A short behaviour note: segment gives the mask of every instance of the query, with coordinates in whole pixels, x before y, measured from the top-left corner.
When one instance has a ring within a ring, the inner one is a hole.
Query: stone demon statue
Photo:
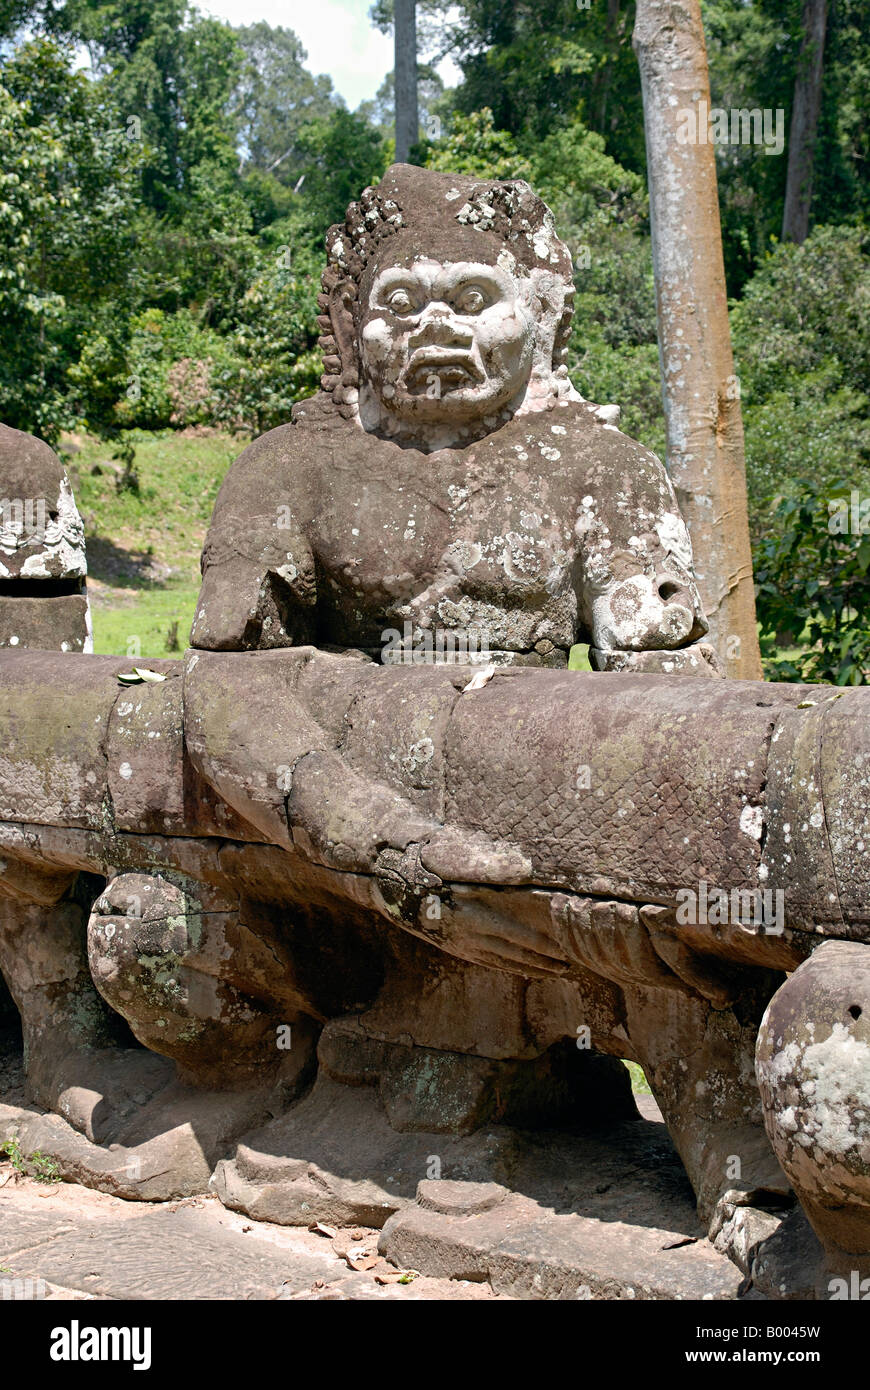
[[[693,576],[690,540],[661,462],[615,428],[616,407],[598,408],[578,397],[563,363],[574,290],[569,252],[555,235],[551,213],[524,183],[487,183],[395,165],[327,235],[329,264],[322,281],[323,392],[293,409],[293,422],[258,439],[234,465],[221,490],[203,554],[203,587],[191,637],[194,646],[217,651],[301,645],[380,652],[384,630],[402,631],[411,646],[426,633],[482,634],[494,663],[564,666],[572,643],[590,642],[594,664],[712,673],[713,650],[692,645],[708,631]]]
[[[751,1216],[800,1197],[820,1274],[870,1268],[870,835],[867,819],[870,695],[858,690],[696,680],[718,674],[693,576],[690,543],[663,466],[571,388],[562,359],[571,315],[572,267],[547,210],[524,183],[484,183],[397,166],[330,231],[323,299],[324,390],[244,452],[224,481],[204,550],[201,596],[185,660],[152,662],[141,684],[119,683],[125,660],[18,648],[0,661],[0,968],[23,1023],[28,1091],[0,1108],[0,1124],[56,1155],[65,1173],[128,1197],[157,1198],[215,1188],[226,1203],[277,1221],[384,1220],[411,1201],[434,1135],[461,1177],[504,1179],[490,1143],[510,1128],[552,1129],[628,1113],[625,1057],[641,1062],[694,1188],[702,1221],[750,1272],[758,1263]],[[436,634],[465,637],[483,633],[486,667],[414,660]],[[571,644],[590,642],[595,674],[565,670]],[[347,1111],[347,1095],[366,1096],[366,1113]],[[33,447],[7,431],[7,455]]]

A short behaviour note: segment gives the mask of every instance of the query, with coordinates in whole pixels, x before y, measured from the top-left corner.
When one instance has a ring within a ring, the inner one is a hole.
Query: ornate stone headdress
[[[331,226],[326,239],[328,260],[318,300],[324,370],[322,384],[343,415],[353,415],[359,381],[357,339],[360,300],[384,256],[397,260],[418,255],[448,261],[472,257],[494,263],[507,254],[515,274],[533,276],[543,319],[548,323],[546,372],[567,382],[564,360],[573,310],[574,284],[570,251],[556,234],[552,213],[524,180],[486,181],[398,164],[390,167],[379,185],[365,189],[359,200],[349,206],[344,224]]]

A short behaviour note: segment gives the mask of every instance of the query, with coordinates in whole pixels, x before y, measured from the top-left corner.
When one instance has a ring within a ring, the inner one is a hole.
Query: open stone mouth
[[[410,391],[423,391],[430,385],[432,377],[436,378],[442,391],[460,388],[466,385],[478,385],[484,378],[471,357],[466,354],[440,354],[424,355],[418,352],[412,359],[406,372],[406,385]]]

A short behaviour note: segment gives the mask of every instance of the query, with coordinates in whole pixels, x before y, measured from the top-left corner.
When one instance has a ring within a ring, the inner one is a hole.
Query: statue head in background
[[[422,450],[461,446],[491,432],[514,415],[541,408],[556,398],[576,398],[564,362],[574,290],[570,252],[555,234],[552,214],[524,181],[489,182],[394,164],[377,187],[368,189],[348,210],[346,222],[331,229],[327,237],[328,266],[323,278],[324,386],[343,415],[355,419],[369,432]]]
[[[87,572],[84,529],[65,468],[52,448],[42,440],[0,423],[0,477],[2,484],[0,507],[0,648],[33,648],[67,651],[91,651],[93,646],[85,579]]]

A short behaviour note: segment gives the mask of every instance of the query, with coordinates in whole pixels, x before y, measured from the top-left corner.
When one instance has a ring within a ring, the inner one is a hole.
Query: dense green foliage
[[[123,313],[129,294],[130,265],[134,257],[133,219],[136,202],[136,151],[125,139],[120,113],[84,75],[71,73],[68,50],[39,39],[19,49],[4,66],[0,98],[0,239],[0,342],[0,397],[4,419],[53,438],[74,412],[67,372],[103,303]]]
[[[781,679],[831,682],[841,685],[865,683],[870,662],[870,631],[866,609],[870,563],[870,508],[863,506],[852,479],[844,479],[833,487],[824,488],[809,478],[778,504],[772,529],[760,539],[755,558],[755,578],[766,628],[762,645],[770,673]],[[782,657],[781,648],[798,647],[796,656]]]
[[[137,497],[149,495],[148,452],[141,432],[203,427],[250,434],[279,424],[318,380],[316,304],[324,231],[392,157],[393,75],[386,74],[376,98],[350,113],[326,77],[312,74],[295,33],[260,22],[234,28],[204,16],[184,0],[0,0],[0,416],[56,442],[69,429],[104,438],[126,468],[117,485]],[[811,234],[801,247],[779,245],[787,162],[750,145],[717,147],[725,257],[743,409],[760,620],[770,673],[850,682],[869,676],[870,626],[865,540],[828,529],[827,501],[848,491],[870,498],[870,351],[865,327],[870,296],[867,90],[870,73],[870,0],[830,0]],[[418,0],[422,164],[457,172],[528,179],[548,201],[576,260],[577,306],[568,367],[584,396],[621,404],[623,428],[661,452],[664,447],[639,77],[631,46],[632,0]],[[786,136],[801,42],[801,0],[704,0],[713,104],[782,111]],[[445,92],[434,66],[448,52],[460,66],[463,81]],[[389,29],[392,0],[375,0],[371,18]]]
[[[61,430],[77,425],[114,438],[131,429],[206,423],[261,431],[285,420],[293,402],[316,387],[316,292],[323,233],[365,183],[379,177],[388,159],[382,136],[365,120],[346,111],[326,78],[313,78],[304,67],[304,52],[292,32],[258,23],[238,30],[199,15],[180,0],[70,0],[66,4],[26,7],[31,22],[42,19],[36,36],[7,47],[0,66],[0,236],[4,245],[0,267],[0,410],[5,421],[56,441]],[[73,68],[77,43],[90,52],[90,76]]]

